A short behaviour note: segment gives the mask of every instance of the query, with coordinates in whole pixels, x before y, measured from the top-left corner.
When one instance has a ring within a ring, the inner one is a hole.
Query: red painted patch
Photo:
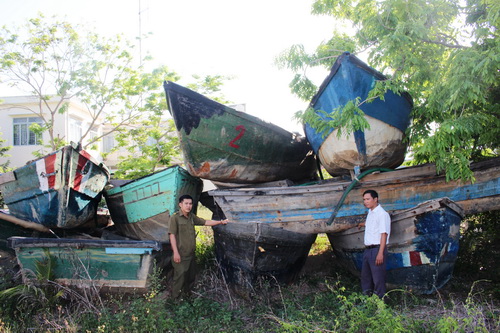
[[[244,126],[243,125],[239,125],[235,127],[236,130],[240,132],[228,145],[234,148],[239,148],[240,146],[234,143],[237,141],[242,138],[246,130]]]
[[[75,176],[73,184],[73,188],[78,191],[80,188],[82,179],[84,175],[83,174],[83,170],[88,160],[88,158],[82,155],[79,155],[78,160]]]
[[[231,178],[235,178],[237,175],[237,170],[235,169],[233,169],[229,177]]]
[[[48,187],[53,189],[55,185],[56,182],[55,165],[57,154],[53,154],[48,156],[44,159],[45,165],[45,171],[46,175],[51,175],[47,177],[48,179]]]
[[[210,169],[210,164],[209,162],[205,162],[199,170],[200,173],[209,173],[211,168]]]
[[[79,153],[81,155],[85,157],[86,159],[91,160],[92,158],[90,154],[84,150],[80,150]]]
[[[447,242],[445,245],[444,252],[442,256],[446,256],[448,253],[448,248],[449,244]]]
[[[414,251],[409,251],[410,262],[411,266],[423,265],[422,264],[420,254],[420,252]]]

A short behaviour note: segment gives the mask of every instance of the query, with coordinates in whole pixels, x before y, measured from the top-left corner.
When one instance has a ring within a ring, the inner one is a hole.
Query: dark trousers
[[[196,261],[194,256],[188,258],[183,258],[180,263],[176,263],[172,260],[173,269],[174,273],[173,276],[172,297],[175,299],[179,298],[183,294],[187,295],[190,292],[196,277]]]
[[[364,295],[370,295],[374,293],[382,299],[386,292],[386,273],[387,251],[387,247],[384,251],[384,260],[383,264],[378,266],[375,262],[379,250],[378,246],[377,248],[365,249],[363,256],[362,268],[361,273],[361,284],[362,290]]]

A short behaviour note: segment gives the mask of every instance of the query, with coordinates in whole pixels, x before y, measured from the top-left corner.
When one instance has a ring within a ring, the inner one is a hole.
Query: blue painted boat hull
[[[309,185],[298,186],[222,189],[209,191],[228,219],[240,222],[261,222],[292,231],[311,233],[336,232],[348,229],[362,221],[366,213],[361,194],[368,189],[377,189],[381,203],[388,212],[407,209],[429,200],[447,197],[461,205],[467,214],[500,209],[500,157],[489,160],[471,164],[471,168],[474,173],[475,182],[446,181],[445,176],[437,174],[435,166],[431,164],[399,169],[394,171],[367,175],[346,195],[333,223],[329,225],[326,224],[352,181],[346,180],[331,179]]]
[[[391,213],[391,234],[388,246],[387,271],[387,283],[390,288],[403,287],[421,293],[429,294],[444,286],[451,279],[459,248],[460,224],[463,216],[461,208],[457,206],[447,198],[425,202],[411,209]],[[327,234],[337,258],[353,273],[359,276],[361,270],[364,247],[364,229],[354,228],[343,232]]]
[[[437,175],[435,165],[424,165],[383,173],[372,174],[365,177],[346,194],[346,189],[350,187],[351,181],[335,179],[327,180],[310,185],[224,189],[213,190],[209,192],[229,220],[241,224],[261,223],[279,229],[306,234],[326,233],[330,236],[346,230],[357,230],[356,225],[366,219],[366,209],[363,204],[362,193],[369,189],[377,190],[381,204],[388,212],[403,211],[416,206],[427,200],[437,200],[446,196],[462,206],[465,214],[469,214],[500,209],[500,157],[485,161],[471,164],[471,168],[474,173],[475,182],[447,181],[444,175]],[[429,290],[428,286],[432,284],[438,288],[449,278],[458,248],[454,237],[448,237],[437,229],[435,237],[449,240],[446,246],[442,245],[443,255],[437,268],[420,265],[421,267],[406,266],[392,270],[393,280],[405,282],[409,287],[414,288],[412,280],[423,280],[424,291]],[[395,268],[398,261],[405,262],[430,261],[429,256],[418,248],[400,249],[397,256],[391,256],[391,263]],[[345,248],[351,250],[344,253],[345,261],[355,263],[359,259],[360,249],[358,254],[346,245]],[[332,224],[328,224],[329,219],[345,194],[345,200]],[[407,282],[396,274],[407,275],[409,271],[416,271]],[[397,234],[413,236],[405,232],[395,232],[390,242],[396,244]],[[459,221],[447,217],[450,230],[452,225],[458,225]],[[413,244],[413,239],[407,239],[400,242],[404,244]],[[433,236],[430,232],[423,230],[428,238]],[[332,241],[332,247],[338,246],[338,241]],[[414,230],[414,226],[410,225],[408,230]],[[434,215],[433,220],[440,219]],[[362,232],[358,235],[362,240]]]
[[[55,152],[32,162],[7,174],[3,174],[0,183],[0,189],[11,214],[20,219],[37,223],[50,228],[60,228],[69,229],[81,226],[95,218],[97,207],[101,197],[101,193],[109,178],[109,173],[105,166],[95,161],[88,153],[73,146],[67,146]]]
[[[403,141],[405,131],[410,121],[410,114],[413,104],[410,96],[406,93],[399,95],[388,90],[383,99],[376,99],[358,106],[364,113],[371,128],[363,131],[357,131],[349,136],[338,137],[336,128],[331,128],[325,133],[319,132],[306,123],[305,128],[306,136],[321,163],[330,174],[337,175],[346,173],[357,165],[363,170],[374,167],[381,167],[394,168],[400,165],[404,160],[407,145]],[[329,74],[312,100],[310,105],[324,120],[326,117],[317,111],[321,110],[329,114],[336,108],[343,107],[350,101],[360,98],[362,102],[367,99],[370,91],[374,87],[377,80],[386,80],[385,76],[367,65],[353,55],[346,52],[338,57]]]
[[[168,223],[170,215],[179,209],[178,200],[181,195],[187,194],[193,196],[193,212],[196,212],[198,202],[203,186],[201,179],[192,176],[185,170],[178,166],[174,166],[115,187],[105,190],[104,195],[111,217],[118,231],[125,236],[135,239],[163,241],[168,243]]]

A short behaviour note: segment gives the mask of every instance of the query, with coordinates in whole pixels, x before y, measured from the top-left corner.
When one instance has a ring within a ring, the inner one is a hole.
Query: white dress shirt
[[[386,244],[390,243],[389,242],[389,238],[391,229],[391,222],[389,214],[378,204],[373,210],[369,210],[367,217],[365,226],[364,241],[365,246],[375,245],[379,245],[380,243],[382,233],[387,233],[387,240]]]

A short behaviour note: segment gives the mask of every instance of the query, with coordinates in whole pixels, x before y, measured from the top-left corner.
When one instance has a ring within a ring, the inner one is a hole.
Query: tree
[[[355,29],[351,34],[335,31],[331,39],[320,44],[312,54],[307,53],[302,45],[294,45],[277,57],[277,65],[292,69],[296,74],[290,86],[293,93],[306,100],[310,99],[317,89],[305,73],[308,67],[320,66],[331,67],[336,57],[344,51],[368,54],[368,64],[388,75],[388,80],[378,82],[370,96],[380,96],[389,89],[396,91],[408,91],[414,99],[413,119],[407,133],[414,164],[435,162],[438,170],[446,172],[447,179],[473,180],[473,175],[469,168],[469,162],[497,155],[500,139],[500,73],[500,43],[498,38],[500,21],[500,2],[492,0],[468,0],[460,1],[438,0],[316,0],[312,6],[312,14],[329,15]]]
[[[11,149],[11,146],[3,146],[3,145],[6,140],[1,137],[2,133],[0,133],[0,157],[3,156],[8,157],[6,156],[11,156],[6,153]],[[9,161],[5,162],[7,163],[0,164],[0,173],[4,173],[10,171],[9,165]]]
[[[186,87],[210,98],[222,104],[230,104],[231,102],[225,99],[225,97],[221,93],[221,89],[224,83],[224,81],[233,79],[230,77],[219,75],[208,75],[204,77],[200,77],[199,75],[193,75],[195,82],[187,85]]]
[[[178,138],[175,131],[175,126],[172,119],[162,119],[162,116],[153,115],[150,119],[143,122],[143,126],[134,127],[126,134],[121,133],[115,138],[118,142],[117,148],[126,147],[128,154],[120,157],[120,162],[118,163],[117,170],[113,177],[117,179],[135,179],[155,172],[160,167],[171,165],[172,161],[180,156]]]
[[[108,131],[87,140],[84,148],[88,147],[109,133],[123,130],[129,125],[137,124],[151,105],[142,102],[149,99],[153,91],[158,88],[156,76],[176,78],[176,74],[170,71],[165,67],[161,67],[153,73],[146,72],[143,66],[135,63],[131,52],[134,47],[120,35],[109,38],[104,38],[80,26],[57,20],[50,22],[41,14],[37,18],[31,19],[24,25],[24,29],[17,28],[14,33],[4,26],[0,31],[0,80],[38,98],[38,107],[28,110],[43,120],[42,126],[33,125],[30,129],[36,132],[47,132],[49,137],[48,147],[53,151],[68,143],[66,138],[56,137],[53,126],[56,115],[67,111],[70,98],[76,98],[83,103],[91,120],[90,125],[82,134],[81,141],[88,136],[97,122],[111,124]],[[55,107],[48,101],[56,99]],[[149,56],[140,63],[150,60]]]
[[[116,149],[124,148],[128,151],[128,155],[120,157],[120,161],[118,164],[118,169],[114,176],[116,179],[133,179],[150,174],[156,171],[158,167],[171,165],[172,159],[180,157],[179,144],[173,120],[163,113],[167,108],[165,94],[162,90],[162,84],[164,80],[170,80],[175,81],[180,78],[174,73],[165,76],[166,68],[161,68],[153,71],[151,75],[148,75],[148,84],[151,88],[148,98],[144,100],[144,108],[149,111],[144,113],[139,124],[128,126],[127,131],[117,133],[115,138],[118,143]]]

